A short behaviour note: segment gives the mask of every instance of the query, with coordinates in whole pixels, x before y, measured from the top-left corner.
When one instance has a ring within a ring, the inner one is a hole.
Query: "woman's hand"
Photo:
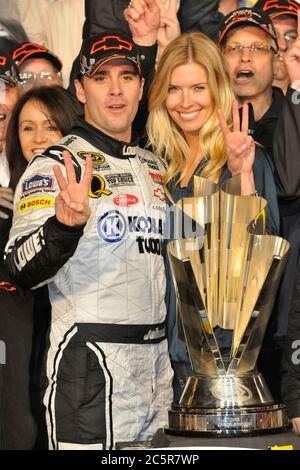
[[[62,223],[69,226],[73,226],[82,225],[86,223],[90,215],[89,199],[88,192],[92,177],[92,173],[93,163],[90,157],[86,157],[86,166],[83,178],[78,184],[76,181],[76,177],[74,168],[71,157],[68,151],[64,151],[63,155],[67,176],[67,181],[64,177],[59,166],[54,164],[54,171],[60,190],[60,192],[55,201],[55,210],[56,218]]]
[[[250,194],[255,192],[255,187],[252,169],[255,158],[255,143],[253,138],[248,135],[248,104],[243,104],[242,115],[242,122],[240,123],[239,109],[237,100],[234,100],[232,109],[233,115],[233,130],[229,129],[222,110],[218,110],[217,113],[221,128],[223,133],[227,154],[227,166],[233,177],[234,176],[241,173],[241,191],[242,195]]]

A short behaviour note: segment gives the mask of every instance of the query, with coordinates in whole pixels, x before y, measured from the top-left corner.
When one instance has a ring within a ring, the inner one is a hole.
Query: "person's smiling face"
[[[49,115],[47,115],[46,111],[38,101],[34,100],[29,100],[24,106],[19,116],[19,138],[22,151],[25,158],[28,162],[33,158],[35,154],[42,153],[49,146],[59,140],[63,136]]]
[[[173,120],[182,130],[186,138],[190,135],[197,135],[202,127],[208,120],[214,110],[212,95],[209,88],[207,71],[202,65],[192,62],[175,67],[171,74],[168,94],[165,103],[168,113]]]
[[[100,67],[93,77],[84,76],[81,84],[77,79],[76,84],[77,99],[84,104],[85,118],[87,122],[106,134],[118,140],[129,142],[131,139],[131,126],[138,109],[139,102],[142,96],[143,88],[143,81],[136,72],[134,66],[128,61],[111,60]]]

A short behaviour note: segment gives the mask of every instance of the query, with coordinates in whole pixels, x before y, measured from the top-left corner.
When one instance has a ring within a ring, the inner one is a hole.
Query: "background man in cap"
[[[36,430],[35,424],[31,412],[29,394],[29,366],[32,336],[32,302],[31,293],[25,291],[10,283],[9,278],[2,265],[3,253],[11,223],[8,219],[8,214],[13,208],[13,192],[8,186],[10,178],[5,151],[6,132],[12,109],[18,98],[17,71],[14,63],[4,51],[0,50],[0,303],[1,307],[0,326],[1,351],[0,358],[0,449],[31,449],[34,445]]]
[[[245,102],[252,104],[249,111],[253,110],[252,120],[250,114],[250,126],[254,139],[264,147],[273,161],[273,143],[275,131],[283,103],[284,96],[282,90],[272,86],[273,79],[276,72],[276,54],[278,49],[275,30],[269,17],[263,11],[252,8],[241,8],[231,13],[224,18],[219,37],[219,44],[223,53],[232,81],[235,94],[241,104]],[[264,375],[275,399],[280,401],[280,367],[281,357],[280,338],[276,337],[278,317],[276,309],[274,308],[258,361],[258,367]]]
[[[219,43],[225,59],[232,81],[234,92],[241,104],[245,102],[251,103],[254,115],[254,123],[250,124],[254,131],[253,138],[265,147],[269,155],[272,156],[272,144],[274,131],[280,110],[283,97],[282,91],[277,88],[272,88],[273,77],[276,72],[276,64],[275,57],[278,49],[276,39],[276,34],[270,18],[266,14],[259,10],[247,8],[243,8],[234,11],[225,17],[220,30]]]
[[[0,51],[0,257],[2,258],[5,240],[6,240],[10,224],[7,223],[8,215],[8,211],[12,210],[13,192],[8,186],[10,177],[9,173],[8,164],[6,157],[5,148],[6,134],[8,122],[13,108],[18,98],[17,75],[17,71],[14,63],[9,56],[2,51]]]
[[[8,123],[12,109],[18,98],[17,81],[17,73],[15,65],[8,54],[6,54],[2,51],[0,51],[0,156],[0,182],[2,186],[8,184],[9,175],[6,174],[5,165],[2,154],[5,145],[6,133]]]
[[[20,77],[21,90],[24,92],[35,86],[63,86],[62,81],[61,68],[62,70],[62,64],[59,58],[53,53],[45,47],[35,43],[27,42],[19,45],[13,52],[12,57],[16,64],[17,65]]]
[[[34,159],[22,177],[16,197],[16,213],[6,258],[6,265],[12,276],[25,286],[32,287],[47,281],[52,307],[52,319],[44,399],[49,436],[49,447],[53,449],[111,449],[117,441],[146,439],[167,422],[167,409],[172,400],[172,372],[169,359],[165,327],[165,284],[163,260],[161,254],[161,241],[166,208],[161,183],[162,166],[151,153],[141,149],[132,138],[131,126],[143,91],[139,60],[132,40],[123,33],[105,32],[83,42],[80,59],[81,72],[76,83],[77,98],[83,103],[85,118],[79,120],[72,133]],[[34,185],[37,175],[43,175],[45,183],[42,188]],[[65,148],[73,155],[61,155]],[[66,166],[67,180],[62,176]]]
[[[297,37],[297,12],[300,7],[299,3],[293,0],[259,0],[254,7],[260,9],[270,16],[276,32],[279,51],[278,61],[276,65],[276,74],[272,85],[279,87],[286,93],[290,80],[284,60],[283,55],[289,47],[293,44]]]
[[[281,377],[280,368],[283,341],[287,331],[287,322],[288,312],[291,305],[292,289],[296,271],[296,262],[299,245],[298,227],[299,211],[299,193],[297,161],[293,153],[298,147],[295,139],[298,134],[298,119],[290,112],[282,114],[282,110],[289,107],[293,90],[288,88],[286,104],[282,90],[272,86],[272,67],[274,67],[274,51],[268,49],[271,45],[275,50],[274,39],[274,29],[262,10],[251,9],[240,9],[227,16],[224,21],[220,37],[220,43],[233,80],[234,89],[241,103],[248,102],[253,105],[255,121],[252,125],[254,139],[265,146],[275,165],[281,221],[281,235],[291,242],[291,253],[288,260],[281,285],[258,362],[258,366],[264,375],[275,399],[281,399],[280,388]],[[288,59],[287,68],[291,77],[296,76],[293,70],[295,60]],[[269,45],[262,54],[255,48],[260,43]],[[284,128],[285,143],[282,143],[281,134]],[[287,147],[295,148],[293,152],[287,151]],[[252,11],[257,11],[254,17]],[[289,48],[285,54],[289,55]],[[237,45],[237,51],[233,50]]]

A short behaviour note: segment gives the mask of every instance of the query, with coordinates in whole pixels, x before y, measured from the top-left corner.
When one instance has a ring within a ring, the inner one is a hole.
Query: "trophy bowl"
[[[221,190],[212,183],[196,177],[194,197],[180,200],[176,208],[176,234],[190,233],[193,226],[201,227],[200,236],[177,238],[169,242],[167,249],[178,302],[180,328],[187,346],[193,373],[188,379],[178,405],[173,405],[169,413],[169,424],[165,432],[184,435],[228,436],[253,435],[267,433],[283,432],[290,427],[285,405],[275,403],[263,377],[256,368],[256,364],[273,306],[276,293],[287,257],[289,243],[282,238],[265,234],[267,202],[261,197],[240,196],[240,177],[236,176],[227,181]],[[190,220],[191,227],[187,228]]]

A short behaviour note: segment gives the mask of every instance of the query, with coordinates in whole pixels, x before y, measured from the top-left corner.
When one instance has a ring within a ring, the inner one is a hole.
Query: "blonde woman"
[[[248,135],[248,112],[247,105],[243,106],[241,122],[237,103],[234,99],[229,77],[219,51],[213,42],[200,33],[188,33],[177,38],[167,46],[159,62],[149,98],[149,115],[147,127],[149,140],[155,153],[167,163],[167,170],[164,177],[164,185],[170,204],[193,194],[193,175],[198,175],[221,184],[232,175],[241,174],[242,188],[242,195],[257,193],[268,200],[267,229],[269,233],[279,233],[279,217],[275,186],[271,166],[260,148],[256,147],[252,137]],[[168,263],[166,269],[168,288],[167,298],[169,317],[169,340],[171,357],[175,374],[175,401],[177,401],[189,372],[189,361],[184,343],[177,338],[175,324],[176,301]],[[221,330],[217,332],[219,341],[224,348],[229,346],[228,332]]]

